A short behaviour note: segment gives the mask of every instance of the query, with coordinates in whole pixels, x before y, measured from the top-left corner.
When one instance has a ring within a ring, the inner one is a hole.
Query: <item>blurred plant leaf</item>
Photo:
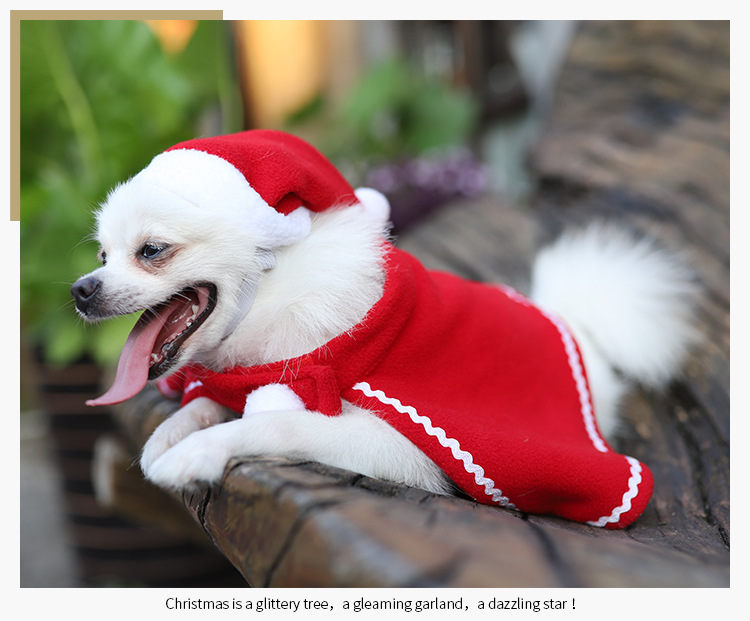
[[[21,108],[21,310],[24,329],[36,344],[42,343],[51,360],[62,363],[89,353],[102,362],[114,362],[132,321],[112,321],[105,327],[83,326],[74,311],[69,290],[73,280],[95,267],[96,244],[85,241],[92,232],[92,209],[113,186],[138,172],[157,154],[173,144],[202,133],[205,110],[222,100],[226,131],[237,131],[240,106],[222,28],[214,22],[200,23],[183,55],[167,55],[145,22],[125,20],[21,20]]]
[[[467,144],[478,119],[478,108],[471,95],[438,80],[425,77],[413,69],[407,62],[400,59],[391,59],[378,64],[368,71],[335,111],[316,102],[315,106],[291,117],[288,121],[290,128],[309,132],[319,137],[322,150],[332,159],[350,162],[354,160],[376,160],[383,161],[420,156],[431,150]]]

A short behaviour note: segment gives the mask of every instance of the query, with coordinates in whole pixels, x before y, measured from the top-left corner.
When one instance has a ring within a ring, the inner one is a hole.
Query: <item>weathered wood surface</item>
[[[506,282],[525,290],[529,263],[537,246],[564,225],[600,216],[624,222],[661,239],[667,245],[687,253],[706,292],[700,308],[700,322],[706,336],[684,379],[674,384],[667,395],[639,393],[626,405],[633,431],[621,448],[650,465],[656,478],[655,496],[643,516],[626,531],[608,531],[551,518],[531,517],[454,498],[446,498],[312,463],[295,463],[279,459],[239,459],[230,463],[221,486],[185,496],[183,500],[205,532],[253,586],[444,586],[459,587],[728,586],[729,580],[729,178],[729,23],[615,23],[585,23],[576,37],[560,80],[553,116],[530,160],[540,187],[529,208],[508,208],[491,199],[450,206],[399,239],[399,244],[431,266],[448,269],[476,279]],[[171,407],[147,391],[139,402],[122,407],[118,416],[138,446]]]

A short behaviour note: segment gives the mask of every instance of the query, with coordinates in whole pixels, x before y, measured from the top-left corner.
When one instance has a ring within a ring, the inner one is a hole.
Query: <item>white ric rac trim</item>
[[[625,458],[630,465],[630,477],[628,483],[628,489],[623,496],[621,505],[615,508],[610,515],[602,517],[595,521],[589,521],[588,524],[595,526],[602,527],[609,523],[615,523],[619,521],[621,514],[630,511],[632,499],[638,495],[639,491],[638,485],[643,481],[641,475],[642,469],[641,464],[635,459],[626,455]]]
[[[590,393],[588,389],[582,363],[573,338],[566,324],[555,315],[540,308],[540,312],[555,326],[561,337],[578,393],[580,405],[586,431],[594,447],[601,452],[608,452],[608,448],[596,428]],[[609,523],[618,523],[621,514],[631,510],[631,501],[640,492],[638,487],[642,480],[641,474],[642,470],[640,462],[630,457],[624,456],[630,465],[630,477],[628,481],[628,488],[622,499],[622,504],[614,509],[611,514],[586,523],[596,526],[602,527]],[[510,297],[522,304],[533,306],[530,301],[512,288],[505,286],[499,287]]]
[[[596,429],[594,413],[591,403],[591,398],[586,381],[582,363],[572,336],[566,325],[557,317],[542,310],[541,312],[549,319],[560,333],[579,396],[580,405],[586,431],[594,447],[601,452],[608,452],[608,448]]]
[[[581,411],[586,431],[594,447],[601,452],[608,452],[607,446],[597,431],[590,393],[587,384],[583,367],[574,339],[567,326],[559,317],[536,306],[524,296],[512,288],[501,284],[499,288],[509,297],[523,305],[536,308],[553,324],[560,334],[579,397]]]
[[[477,485],[484,488],[484,493],[500,506],[512,509],[517,509],[500,490],[495,488],[494,481],[486,477],[483,468],[474,462],[473,456],[468,452],[461,449],[458,441],[453,438],[448,438],[446,433],[442,428],[433,426],[432,422],[427,416],[421,415],[411,406],[405,406],[397,399],[387,397],[381,390],[373,390],[368,382],[359,382],[352,387],[360,391],[367,396],[376,398],[382,403],[392,407],[397,411],[403,414],[407,414],[413,422],[422,426],[428,435],[435,437],[443,447],[450,449],[452,454],[455,459],[462,462],[464,468],[468,473],[473,475]]]

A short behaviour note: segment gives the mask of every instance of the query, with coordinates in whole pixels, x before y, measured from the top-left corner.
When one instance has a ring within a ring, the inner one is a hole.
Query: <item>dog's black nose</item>
[[[96,295],[102,283],[97,279],[91,276],[82,278],[72,285],[71,289],[71,293],[75,301],[76,308],[82,313],[86,312],[92,300]]]

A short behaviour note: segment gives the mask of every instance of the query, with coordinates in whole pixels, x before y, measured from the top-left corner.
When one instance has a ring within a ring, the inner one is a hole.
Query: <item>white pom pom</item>
[[[302,410],[306,409],[303,401],[292,389],[283,384],[270,384],[259,388],[247,395],[243,418],[259,412],[291,410]]]
[[[390,205],[386,197],[378,191],[371,188],[359,188],[355,190],[355,195],[364,208],[366,213],[376,222],[382,225],[386,224],[390,217]]]

